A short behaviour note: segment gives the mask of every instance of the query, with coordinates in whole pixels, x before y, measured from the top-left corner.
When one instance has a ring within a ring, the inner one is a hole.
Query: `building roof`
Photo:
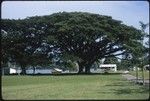
[[[115,64],[102,64],[98,67],[117,67],[117,65]]]
[[[63,70],[56,68],[53,69],[60,72]]]

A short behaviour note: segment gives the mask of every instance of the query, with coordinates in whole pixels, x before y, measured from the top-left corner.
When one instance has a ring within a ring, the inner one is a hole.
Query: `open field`
[[[150,77],[149,72],[150,71],[144,71],[144,77],[145,79],[149,79],[149,75]],[[130,71],[130,74],[134,76],[136,76],[136,71]],[[142,78],[142,71],[138,71],[138,77]]]
[[[136,85],[135,84],[125,80],[120,74],[117,74],[113,75],[74,75],[54,76],[6,76],[2,76],[2,95],[3,99],[13,99],[38,100],[43,99],[41,100],[56,99],[148,99],[149,97],[149,89],[142,86]]]

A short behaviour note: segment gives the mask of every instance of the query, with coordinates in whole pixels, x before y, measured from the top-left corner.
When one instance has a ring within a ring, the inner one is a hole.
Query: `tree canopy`
[[[108,57],[110,58],[106,58],[104,62],[104,64],[117,64],[118,63],[118,59],[115,57]]]
[[[3,40],[2,49],[10,50],[13,46],[11,44],[15,45],[15,51],[9,52],[9,54],[13,54],[15,57],[19,52],[27,50],[24,54],[28,53],[32,54],[38,49],[43,50],[42,53],[50,56],[56,53],[59,57],[63,57],[66,54],[72,57],[77,57],[73,60],[78,62],[79,68],[79,73],[82,73],[84,68],[86,73],[90,73],[90,68],[93,63],[99,59],[103,58],[112,57],[124,54],[130,54],[133,56],[139,55],[138,52],[145,47],[143,47],[140,41],[144,36],[141,31],[137,29],[132,26],[128,26],[122,23],[122,21],[116,20],[111,17],[112,16],[107,16],[96,14],[84,12],[61,12],[59,13],[55,13],[51,15],[30,17],[25,19],[19,20],[14,20],[2,19],[2,28],[3,32],[7,32],[7,36],[13,37],[11,36],[15,35],[19,36],[12,39],[16,39],[15,43],[11,43],[12,40],[9,40],[7,44],[5,39]],[[24,59],[28,56],[24,55],[21,59]],[[18,45],[21,41],[21,45],[19,47]],[[9,48],[6,46],[10,46]]]

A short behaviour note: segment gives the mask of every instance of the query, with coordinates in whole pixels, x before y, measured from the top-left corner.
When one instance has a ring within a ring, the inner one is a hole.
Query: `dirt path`
[[[138,84],[141,84],[142,86],[143,82],[141,78],[140,77],[137,81],[136,78],[136,77],[132,75],[128,74],[123,74],[122,76],[127,79],[127,80],[132,81]],[[146,83],[143,83],[147,86],[149,86],[149,80],[145,80],[144,82]]]

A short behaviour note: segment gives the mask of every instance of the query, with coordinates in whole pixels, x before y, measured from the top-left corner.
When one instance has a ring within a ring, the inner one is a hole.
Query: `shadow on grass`
[[[105,85],[105,86],[111,87],[109,86],[118,87],[121,86],[119,87],[128,86],[130,85],[126,83],[126,84],[123,82],[118,82],[114,83],[111,84]]]
[[[108,90],[110,91],[98,91],[98,93],[105,94],[109,93],[109,94],[113,93],[112,94],[120,95],[127,94],[137,94],[146,93],[150,93],[149,88],[148,88],[144,86],[135,87],[133,86],[137,84],[132,83],[134,84],[130,86],[130,84],[128,83],[123,82],[119,81],[121,82],[112,83],[112,84],[105,85],[103,86],[107,88],[112,87],[113,89]]]
[[[60,74],[29,74],[27,75],[38,76],[49,76],[47,75],[52,76],[72,76],[70,75],[75,76],[75,75],[78,76],[84,75],[82,76],[87,75],[120,75],[122,73],[106,73],[108,74],[102,73],[87,73],[89,74],[85,73],[80,73],[82,74],[74,73],[62,73]]]
[[[128,95],[133,94],[138,94],[149,93],[149,89],[146,89],[142,87],[143,88],[137,89],[139,88],[135,89],[137,88],[124,88],[116,89],[118,88],[114,89],[110,89],[109,91],[99,91],[96,93],[105,94],[114,94],[119,95],[130,94]]]
[[[135,94],[140,93],[138,94],[145,93],[149,93],[149,89],[146,89],[143,87],[139,89],[131,88],[118,89],[114,89],[115,93],[118,94],[130,94],[137,93]]]
[[[119,75],[123,73],[79,73],[81,74],[77,73],[61,73],[59,74],[32,74],[20,75],[21,76],[71,76],[71,75],[75,76],[76,74],[76,76],[87,75]],[[19,75],[17,74],[10,74],[8,75],[7,76],[15,75]]]

